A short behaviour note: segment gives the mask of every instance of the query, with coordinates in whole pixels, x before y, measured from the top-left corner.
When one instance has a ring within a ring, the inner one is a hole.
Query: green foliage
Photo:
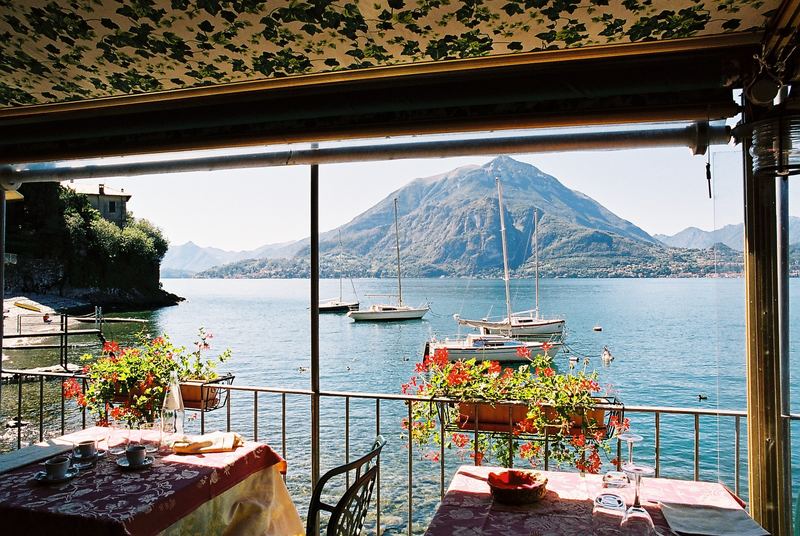
[[[477,456],[509,466],[517,454],[536,466],[545,456],[545,433],[549,460],[559,465],[571,465],[582,471],[597,473],[601,467],[600,452],[610,453],[603,412],[594,408],[595,402],[592,393],[599,391],[596,372],[587,372],[586,367],[576,372],[558,373],[545,355],[531,357],[529,351],[522,354],[531,362],[516,368],[503,368],[498,362],[469,360],[449,362],[446,350],[438,350],[416,366],[417,375],[401,387],[404,393],[431,399],[451,399],[454,403],[421,402],[412,404],[411,421],[403,420],[402,427],[416,445],[423,447],[430,445],[456,447]],[[513,436],[525,435],[528,439],[524,443],[491,433],[464,434],[457,432],[442,438],[438,421],[445,423],[465,423],[465,410],[458,405],[466,401],[469,409],[476,403],[492,405],[507,404],[527,405],[527,410],[514,425]],[[622,430],[627,424],[612,420],[612,434]],[[423,456],[430,459],[436,456],[434,450]]]
[[[121,347],[115,342],[108,342],[104,344],[101,356],[97,358],[91,354],[82,355],[81,360],[87,363],[84,369],[88,382],[85,388],[73,380],[65,384],[64,393],[67,398],[74,398],[80,406],[84,407],[101,423],[107,422],[109,418],[126,421],[131,424],[153,421],[162,407],[172,373],[176,371],[181,381],[198,379],[207,381],[217,377],[215,370],[217,363],[227,362],[232,352],[227,349],[215,357],[205,357],[204,352],[211,348],[208,341],[214,336],[201,327],[193,352],[187,353],[186,347],[175,347],[167,335],[151,338],[143,332],[139,333],[136,347]]]
[[[8,220],[8,251],[31,258],[56,259],[65,267],[65,284],[78,287],[157,289],[159,284],[159,265],[168,248],[168,242],[159,229],[148,221],[129,217],[122,227],[104,219],[98,211],[91,206],[87,196],[53,183],[25,185],[20,189],[26,199],[20,204],[11,204]]]

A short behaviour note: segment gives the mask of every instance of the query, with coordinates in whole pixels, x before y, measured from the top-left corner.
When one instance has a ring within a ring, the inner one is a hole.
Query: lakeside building
[[[120,189],[109,187],[101,183],[97,185],[85,184],[79,183],[67,183],[65,186],[87,197],[92,207],[98,210],[103,218],[116,224],[121,227],[124,225],[127,219],[127,202],[131,199],[131,194],[125,192],[124,188]]]

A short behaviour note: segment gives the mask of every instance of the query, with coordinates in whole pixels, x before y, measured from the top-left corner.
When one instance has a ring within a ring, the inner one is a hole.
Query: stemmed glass
[[[108,447],[109,453],[116,456],[124,454],[130,439],[130,429],[124,422],[118,421],[113,421],[110,423],[111,427],[111,432],[108,441]]]
[[[635,482],[635,494],[633,504],[627,509],[620,525],[623,534],[634,536],[658,536],[654,526],[653,521],[649,513],[641,506],[640,499],[640,494],[641,478],[645,476],[653,476],[655,472],[654,468],[650,466],[631,463],[627,463],[623,465],[623,471],[631,477],[633,477]]]
[[[625,501],[621,496],[613,492],[605,491],[596,496],[593,504],[592,519],[592,524],[593,534],[599,536],[615,536],[619,535],[619,528],[626,513]]]
[[[633,464],[633,454],[634,444],[641,442],[644,438],[640,435],[629,431],[626,431],[617,437],[622,441],[627,442],[628,446],[628,457],[627,464]]]

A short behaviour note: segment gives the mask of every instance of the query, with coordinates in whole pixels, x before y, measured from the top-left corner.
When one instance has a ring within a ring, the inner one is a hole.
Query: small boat
[[[354,311],[359,309],[359,301],[348,301],[343,299],[343,285],[341,269],[342,264],[341,259],[342,244],[341,239],[341,232],[339,232],[339,283],[340,291],[338,299],[336,298],[332,298],[319,303],[319,313],[346,313],[350,311]],[[355,288],[353,284],[353,290],[355,295]]]
[[[422,318],[430,309],[429,305],[425,304],[417,307],[408,306],[403,302],[399,239],[397,200],[395,197],[394,202],[394,215],[396,246],[398,290],[397,298],[398,298],[397,304],[372,304],[369,309],[348,312],[347,316],[351,318],[355,321],[397,321],[418,320]]]
[[[413,307],[401,304],[397,305],[388,305],[376,304],[365,310],[351,311],[346,315],[356,321],[397,321],[421,319],[429,310],[429,306]]]
[[[42,312],[42,308],[36,304],[27,302],[19,301],[14,302],[14,306],[35,312]]]
[[[502,191],[499,177],[496,181],[497,186],[504,270],[504,276],[507,314],[504,318],[497,320],[484,319],[478,320],[463,319],[458,315],[453,315],[458,324],[476,328],[484,335],[496,334],[519,338],[527,338],[540,339],[555,336],[562,337],[564,330],[565,320],[556,318],[542,318],[539,313],[539,271],[538,248],[538,213],[534,210],[534,241],[535,263],[535,308],[531,310],[512,313],[509,279],[510,281]]]
[[[529,361],[524,355],[545,355],[551,358],[558,352],[561,346],[560,342],[521,341],[500,335],[473,334],[469,334],[464,338],[447,338],[441,341],[434,338],[425,344],[424,355],[433,355],[435,351],[443,349],[447,351],[448,359],[452,361],[474,359],[478,361],[491,360],[504,362],[517,361]]]

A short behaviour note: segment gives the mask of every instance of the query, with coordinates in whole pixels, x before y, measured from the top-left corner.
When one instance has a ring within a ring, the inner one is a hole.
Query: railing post
[[[656,411],[654,415],[655,415],[655,420],[654,424],[655,430],[655,476],[657,479],[660,475],[660,412]]]
[[[5,282],[5,245],[6,223],[6,191],[0,186],[0,309],[4,310]],[[3,367],[2,362],[2,358],[4,343],[4,321],[0,321],[0,378],[2,377]]]

